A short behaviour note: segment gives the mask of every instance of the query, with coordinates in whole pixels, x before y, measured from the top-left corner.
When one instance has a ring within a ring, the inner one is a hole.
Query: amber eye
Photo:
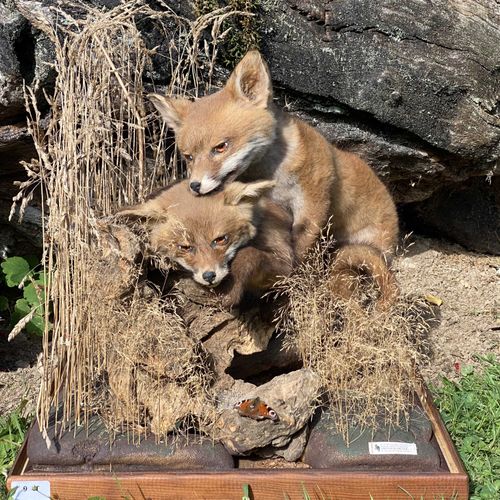
[[[178,244],[177,247],[180,251],[187,252],[191,252],[193,251],[193,247],[189,245],[184,245]]]
[[[226,235],[224,235],[214,239],[212,242],[212,247],[220,246],[224,246],[228,241],[228,236]]]
[[[193,160],[193,156],[189,154],[185,154],[183,155],[185,159],[187,162],[191,162]]]
[[[218,154],[225,152],[228,146],[228,142],[226,141],[224,141],[214,147],[213,150],[214,153],[220,153]]]

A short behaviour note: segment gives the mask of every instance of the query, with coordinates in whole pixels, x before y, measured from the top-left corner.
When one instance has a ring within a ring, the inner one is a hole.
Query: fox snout
[[[191,182],[190,182],[189,186],[191,191],[195,194],[200,194],[201,182],[195,181]]]
[[[216,273],[212,271],[205,271],[204,273],[203,271],[202,277],[207,283],[212,284],[216,277]]]
[[[257,135],[238,147],[233,146],[234,151],[228,150],[224,159],[216,162],[207,159],[198,161],[194,160],[191,172],[189,188],[196,195],[203,195],[208,194],[233,181],[246,171],[252,161],[261,156],[272,140],[272,136],[263,136]]]
[[[217,266],[214,270],[193,270],[193,277],[195,281],[204,286],[209,287],[215,287],[219,285],[223,280],[228,275],[229,271],[227,267]]]
[[[221,178],[217,175],[211,175],[210,173],[198,174],[194,171],[190,179],[189,187],[191,192],[196,195],[203,195],[208,194],[218,189],[222,185],[225,180],[224,178]]]

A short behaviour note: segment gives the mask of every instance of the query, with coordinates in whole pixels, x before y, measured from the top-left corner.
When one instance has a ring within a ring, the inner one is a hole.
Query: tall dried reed
[[[51,411],[58,407],[58,422],[62,430],[68,423],[85,424],[102,401],[96,394],[96,385],[102,384],[103,376],[116,379],[116,356],[137,375],[136,365],[145,349],[144,341],[155,342],[155,349],[184,373],[175,379],[191,394],[203,394],[207,379],[194,368],[203,361],[195,347],[183,333],[180,320],[169,311],[175,306],[155,299],[148,302],[133,294],[126,303],[119,297],[110,297],[105,285],[114,273],[94,264],[104,255],[100,247],[102,218],[111,215],[119,206],[140,202],[155,188],[184,174],[174,152],[168,150],[160,120],[151,118],[146,106],[144,80],[152,70],[151,59],[156,50],[147,48],[137,25],[148,21],[168,39],[169,54],[164,61],[170,75],[166,93],[197,95],[203,82],[210,85],[218,44],[226,34],[221,29],[222,21],[238,12],[220,9],[192,21],[179,17],[163,1],[161,10],[154,10],[141,0],[128,1],[110,10],[100,9],[77,2],[33,10],[28,2],[18,0],[18,8],[54,43],[56,79],[53,95],[46,97],[50,107],[49,121],[44,120],[32,89],[25,89],[30,131],[39,157],[25,166],[28,177],[13,202],[23,210],[35,189],[41,186],[44,224],[44,268],[48,277],[46,301],[53,304],[53,332],[45,334],[43,345],[44,371],[38,406],[38,419],[42,429],[46,429]],[[121,422],[140,423],[137,404],[130,401]]]

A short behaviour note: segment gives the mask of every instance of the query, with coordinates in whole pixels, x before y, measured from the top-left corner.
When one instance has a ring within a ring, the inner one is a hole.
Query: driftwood
[[[275,377],[259,387],[239,379],[252,375],[268,374],[272,370],[299,365],[297,352],[284,352],[280,336],[274,337],[268,351],[268,344],[275,330],[266,302],[258,302],[246,309],[228,311],[221,307],[221,297],[211,289],[199,285],[182,273],[169,270],[163,281],[162,299],[148,286],[144,255],[147,251],[141,237],[128,227],[103,220],[99,225],[96,241],[101,252],[92,272],[97,272],[104,284],[99,299],[118,303],[116,318],[108,319],[118,332],[105,336],[103,342],[110,347],[105,366],[107,385],[95,391],[105,391],[106,411],[113,416],[113,426],[124,424],[147,425],[156,436],[164,436],[178,428],[180,422],[196,421],[201,430],[219,439],[232,454],[247,454],[254,451],[265,457],[279,455],[293,462],[301,455],[306,443],[306,425],[314,410],[320,382],[311,371],[303,369]],[[234,406],[238,401],[259,396],[279,413],[279,422],[261,422],[239,415]],[[149,421],[141,420],[137,415],[149,415]],[[173,305],[171,311],[165,309],[165,303]],[[127,312],[123,315],[122,301]],[[235,354],[239,360],[232,364]],[[261,358],[253,363],[255,355]]]

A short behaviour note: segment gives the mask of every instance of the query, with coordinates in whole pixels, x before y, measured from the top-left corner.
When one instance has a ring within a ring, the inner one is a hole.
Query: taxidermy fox
[[[182,181],[161,191],[142,204],[121,209],[117,215],[146,219],[150,235],[150,244],[154,252],[167,257],[192,273],[195,281],[207,287],[220,287],[223,304],[229,307],[238,304],[246,291],[261,293],[273,285],[278,276],[287,275],[291,272],[293,259],[291,235],[291,216],[263,194],[274,187],[274,181],[263,181],[245,184],[238,182],[229,183],[223,191],[207,196],[194,198],[190,192],[188,181]]]
[[[194,195],[205,195],[238,178],[242,180],[273,179],[277,183],[270,194],[273,200],[291,212],[293,219],[293,242],[295,255],[300,260],[312,246],[329,220],[332,234],[341,249],[337,257],[338,269],[343,262],[350,270],[360,267],[366,268],[378,282],[381,292],[381,299],[390,299],[397,289],[393,278],[386,265],[386,258],[390,256],[398,238],[398,219],[393,201],[386,188],[367,164],[354,154],[340,150],[333,146],[318,132],[306,123],[279,110],[272,104],[272,84],[268,68],[258,51],[250,51],[242,59],[229,78],[224,88],[215,93],[193,101],[153,94],[149,97],[168,125],[175,131],[177,144],[186,161],[190,178],[189,186]]]

